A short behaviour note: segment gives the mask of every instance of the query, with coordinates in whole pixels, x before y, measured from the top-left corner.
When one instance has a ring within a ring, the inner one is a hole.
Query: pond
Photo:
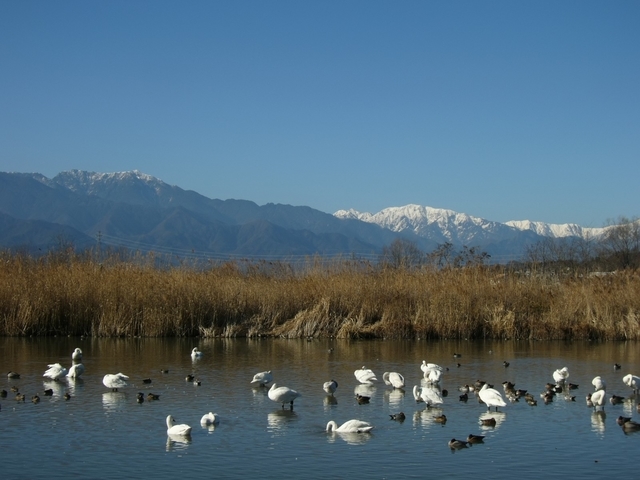
[[[394,478],[429,475],[438,478],[469,478],[478,473],[495,478],[538,478],[556,474],[612,476],[637,474],[635,458],[640,450],[640,433],[625,434],[615,421],[620,414],[639,421],[638,400],[621,380],[628,372],[640,376],[640,345],[633,342],[610,342],[376,341],[255,339],[105,339],[83,338],[0,338],[0,356],[3,372],[17,371],[21,378],[0,380],[8,395],[0,400],[3,473],[24,478],[116,478],[151,475],[156,479],[183,477],[278,478],[295,473],[309,478],[332,477]],[[459,386],[485,380],[504,395],[502,383],[508,380],[536,395],[537,406],[530,406],[522,399],[490,412],[472,392],[466,402],[460,400]],[[442,404],[429,408],[415,401],[411,388],[425,384],[420,366],[424,359],[444,368],[440,388],[449,391]],[[288,386],[301,393],[292,410],[268,399],[266,388],[251,388],[253,374],[270,369],[278,385]],[[82,348],[85,373],[77,381],[49,382],[42,376],[48,365],[57,362],[68,368],[74,348]],[[560,393],[547,405],[540,397],[555,370],[567,366],[570,375],[568,381],[578,385],[573,402]],[[596,374],[606,379],[608,397],[615,394],[626,398],[618,405],[606,404],[603,412],[594,412],[584,401]],[[372,423],[375,429],[369,434],[337,434],[324,431],[330,419],[340,424],[354,418]],[[193,428],[189,438],[167,436],[165,418],[170,415]],[[120,372],[129,376],[129,386],[114,393],[102,384],[104,374]],[[452,438],[466,439],[469,434],[485,435],[484,442],[457,451],[447,445]],[[374,386],[360,385],[353,373],[364,365],[378,374]],[[384,371],[402,373],[407,386],[397,391],[382,381]],[[201,427],[200,418],[210,411],[219,414],[220,422],[216,427]],[[333,397],[323,391],[323,383],[334,378],[339,385]],[[190,351],[197,346],[203,353],[202,358],[192,362]],[[12,385],[27,396],[24,402],[15,401]],[[356,392],[370,397],[369,404],[358,404]],[[485,416],[496,419],[495,426],[480,425]],[[391,420],[390,414],[404,412],[404,422]],[[149,392],[161,395],[158,401],[146,401]],[[446,423],[437,423],[433,417],[446,414]],[[137,392],[145,393],[144,403],[136,402]],[[201,385],[185,380],[193,374]],[[53,390],[52,396],[44,396],[45,389]],[[41,402],[30,402],[35,393]],[[615,362],[623,367],[614,371]]]

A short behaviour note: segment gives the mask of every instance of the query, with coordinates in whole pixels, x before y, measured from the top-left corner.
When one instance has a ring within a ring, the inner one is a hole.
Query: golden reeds
[[[158,269],[149,262],[104,261],[98,264],[89,258],[38,259],[22,256],[3,255],[0,260],[0,335],[173,336],[250,336],[365,338],[481,338],[504,339],[640,339],[640,277],[635,273],[621,272],[605,276],[564,278],[525,275],[495,267],[476,267],[441,270],[387,269],[345,261],[325,268],[311,262],[307,269],[295,271],[285,265],[246,265],[231,263],[201,269],[185,267]]]

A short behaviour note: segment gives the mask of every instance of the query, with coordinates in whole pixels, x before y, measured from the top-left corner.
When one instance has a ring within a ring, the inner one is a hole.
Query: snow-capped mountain
[[[550,224],[542,222],[537,222],[526,220],[520,221],[508,221],[505,224],[523,231],[529,230],[546,237],[561,238],[574,236],[589,239],[598,238],[605,232],[606,228],[599,228],[585,227],[575,224]]]
[[[511,221],[504,223],[496,222],[449,210],[411,204],[400,207],[390,207],[373,214],[366,212],[360,212],[353,210],[340,210],[334,213],[336,217],[346,219],[353,219],[376,224],[396,232],[403,232],[410,231],[423,238],[427,238],[439,242],[450,242],[456,245],[479,245],[512,237],[515,232],[532,232],[539,236],[556,238],[571,237],[594,238],[602,234],[603,228],[585,228],[575,224],[566,224],[560,225],[529,221]]]
[[[190,255],[247,256],[291,259],[296,256],[323,255],[345,255],[375,258],[396,239],[412,241],[424,252],[430,252],[449,242],[454,248],[477,247],[490,255],[495,262],[521,258],[528,247],[547,237],[597,237],[603,229],[589,229],[574,225],[554,225],[528,221],[500,223],[449,210],[416,205],[387,208],[374,214],[342,209],[332,215],[309,207],[268,203],[261,206],[246,200],[224,200],[208,198],[196,192],[168,184],[157,178],[138,171],[102,173],[74,170],[60,173],[51,179],[37,173],[0,173],[0,247],[24,248],[30,251],[44,251],[64,237],[76,245],[85,245],[98,241],[111,246],[124,246],[133,250],[169,252],[178,257]]]

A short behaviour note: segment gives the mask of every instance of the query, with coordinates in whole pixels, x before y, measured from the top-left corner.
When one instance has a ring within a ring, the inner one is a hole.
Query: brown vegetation
[[[258,263],[228,263],[207,268],[155,268],[152,256],[133,262],[113,259],[99,263],[87,258],[74,256],[36,259],[24,256],[8,254],[0,258],[0,335],[175,336],[252,336],[367,338],[409,338],[576,339],[640,339],[640,276],[630,272],[596,276],[575,276],[567,278],[511,271],[504,267],[473,266],[462,268],[384,268],[358,262],[340,261],[329,267],[310,263],[306,268],[293,270],[284,264]]]

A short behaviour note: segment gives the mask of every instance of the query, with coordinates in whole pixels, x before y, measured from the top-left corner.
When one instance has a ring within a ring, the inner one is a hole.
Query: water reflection
[[[67,390],[70,394],[74,395],[78,393],[78,390],[80,390],[84,383],[84,380],[80,378],[69,378],[68,381],[68,390]]]
[[[637,410],[635,399],[635,396],[632,396],[625,399],[622,404],[624,416],[632,416]]]
[[[605,427],[606,413],[602,410],[592,411],[591,418],[591,430],[599,436],[602,437],[605,432]]]
[[[6,377],[0,388],[9,391],[14,383],[28,396],[26,403],[15,403],[11,392],[2,405],[3,434],[12,440],[2,447],[4,468],[28,478],[41,478],[43,462],[65,465],[80,457],[87,477],[104,478],[101,468],[115,453],[128,452],[121,459],[125,473],[160,470],[153,475],[160,480],[199,475],[210,467],[212,451],[217,455],[216,474],[224,478],[238,478],[240,474],[273,476],[295,455],[299,468],[313,478],[323,476],[328,458],[341,477],[411,477],[419,461],[436,478],[466,478],[483,456],[497,480],[508,480],[514,471],[527,480],[543,475],[542,457],[547,469],[568,468],[574,477],[592,476],[593,462],[583,461],[592,452],[594,432],[599,436],[598,455],[607,458],[608,473],[615,476],[632,476],[634,465],[624,464],[630,443],[639,440],[620,433],[614,419],[619,416],[638,417],[633,401],[614,406],[606,404],[610,428],[604,430],[604,417],[585,408],[584,397],[591,388],[580,388],[578,402],[564,401],[560,393],[551,405],[544,406],[537,395],[553,370],[566,364],[575,383],[588,387],[594,375],[617,361],[625,365],[640,365],[640,343],[607,343],[396,341],[304,341],[276,339],[203,339],[198,342],[205,353],[200,363],[193,364],[189,355],[193,339],[86,339],[81,343],[87,369],[81,381],[43,383],[41,366],[52,359],[68,357],[78,339],[28,339],[0,338],[0,362],[23,375],[17,382]],[[468,403],[458,401],[457,386],[473,383],[479,377],[499,386],[505,379],[532,390],[540,405],[532,409],[522,400],[505,408],[505,412],[487,412],[471,391]],[[424,377],[418,367],[427,349],[429,359],[447,368],[441,384],[453,393],[434,409],[415,402],[410,389]],[[268,399],[266,388],[252,388],[249,382],[255,372],[269,368],[306,396],[304,401],[293,413]],[[382,384],[357,386],[352,371],[362,365],[365,358],[374,371],[406,371],[406,390],[392,390]],[[484,448],[453,457],[446,455],[447,442],[454,436],[472,432],[490,435]],[[361,418],[377,426],[373,434],[324,433],[324,424],[334,418]],[[195,426],[190,439],[168,437],[160,423],[169,411]],[[102,385],[103,373],[123,369],[137,386],[122,392],[111,392]],[[201,415],[213,409],[225,417],[222,430],[196,428]],[[321,388],[323,379],[334,378],[341,384],[334,397],[328,396]],[[69,446],[52,453],[51,444],[60,440],[60,431],[69,437]],[[610,393],[629,393],[620,379],[610,379]],[[100,449],[86,439],[87,431],[100,430]],[[370,405],[358,406],[352,391],[371,397]],[[404,411],[407,420],[402,424],[391,420],[389,415]],[[190,373],[203,381],[198,389],[184,379]],[[162,395],[159,402],[150,402],[145,398],[149,390]],[[51,402],[43,396],[42,387],[56,389]],[[59,401],[67,388],[75,394],[70,402]],[[27,401],[36,392],[42,399],[38,407]],[[449,420],[443,428],[433,418],[445,414]],[[397,453],[401,460],[390,465],[387,452]],[[478,425],[483,418],[494,418],[495,426]],[[144,391],[145,403],[136,403],[136,392]],[[36,448],[41,462],[31,461]],[[501,362],[506,359],[512,363],[506,371]],[[153,377],[153,384],[142,384],[142,379]],[[462,353],[461,360],[451,356],[453,351]],[[495,350],[494,356],[486,355],[489,347]],[[455,368],[455,361],[463,361],[463,367]],[[44,420],[55,428],[42,428]],[[183,455],[186,462],[172,461]],[[171,373],[160,374],[161,367]]]
[[[354,389],[354,394],[357,395],[372,397],[375,393],[377,388],[373,385],[365,384],[359,384],[361,385],[357,385]]]
[[[327,433],[327,438],[329,443],[335,443],[337,439],[344,440],[347,444],[354,445],[361,445],[366,443],[372,438],[372,434],[368,433],[357,433],[335,432]]]
[[[282,434],[287,424],[298,419],[297,413],[292,410],[277,410],[268,414],[267,419],[268,426],[268,430],[276,434]]]
[[[385,399],[389,406],[394,408],[399,407],[402,403],[406,392],[402,389],[395,389],[386,391],[384,395]]]
[[[184,436],[167,434],[166,449],[167,452],[176,451],[185,451],[188,447],[191,444],[192,440],[190,436]]]
[[[46,391],[49,389],[53,391],[53,396],[58,398],[62,397],[64,393],[67,385],[58,381],[46,380],[43,383],[43,387]]]
[[[337,406],[338,402],[337,398],[335,396],[331,395],[326,395],[323,400],[323,404],[326,408],[327,407]]]
[[[506,418],[506,414],[503,412],[482,412],[479,417],[479,421],[482,430],[486,430],[495,429],[499,428]]]
[[[126,396],[124,392],[107,392],[102,394],[102,400],[103,408],[108,412],[112,412],[116,411],[120,409],[126,405]]]
[[[443,413],[443,409],[441,408],[428,407],[421,410],[416,411],[413,417],[414,425],[419,425],[429,427],[436,425],[440,426],[443,424],[435,422],[435,417],[440,417]]]

